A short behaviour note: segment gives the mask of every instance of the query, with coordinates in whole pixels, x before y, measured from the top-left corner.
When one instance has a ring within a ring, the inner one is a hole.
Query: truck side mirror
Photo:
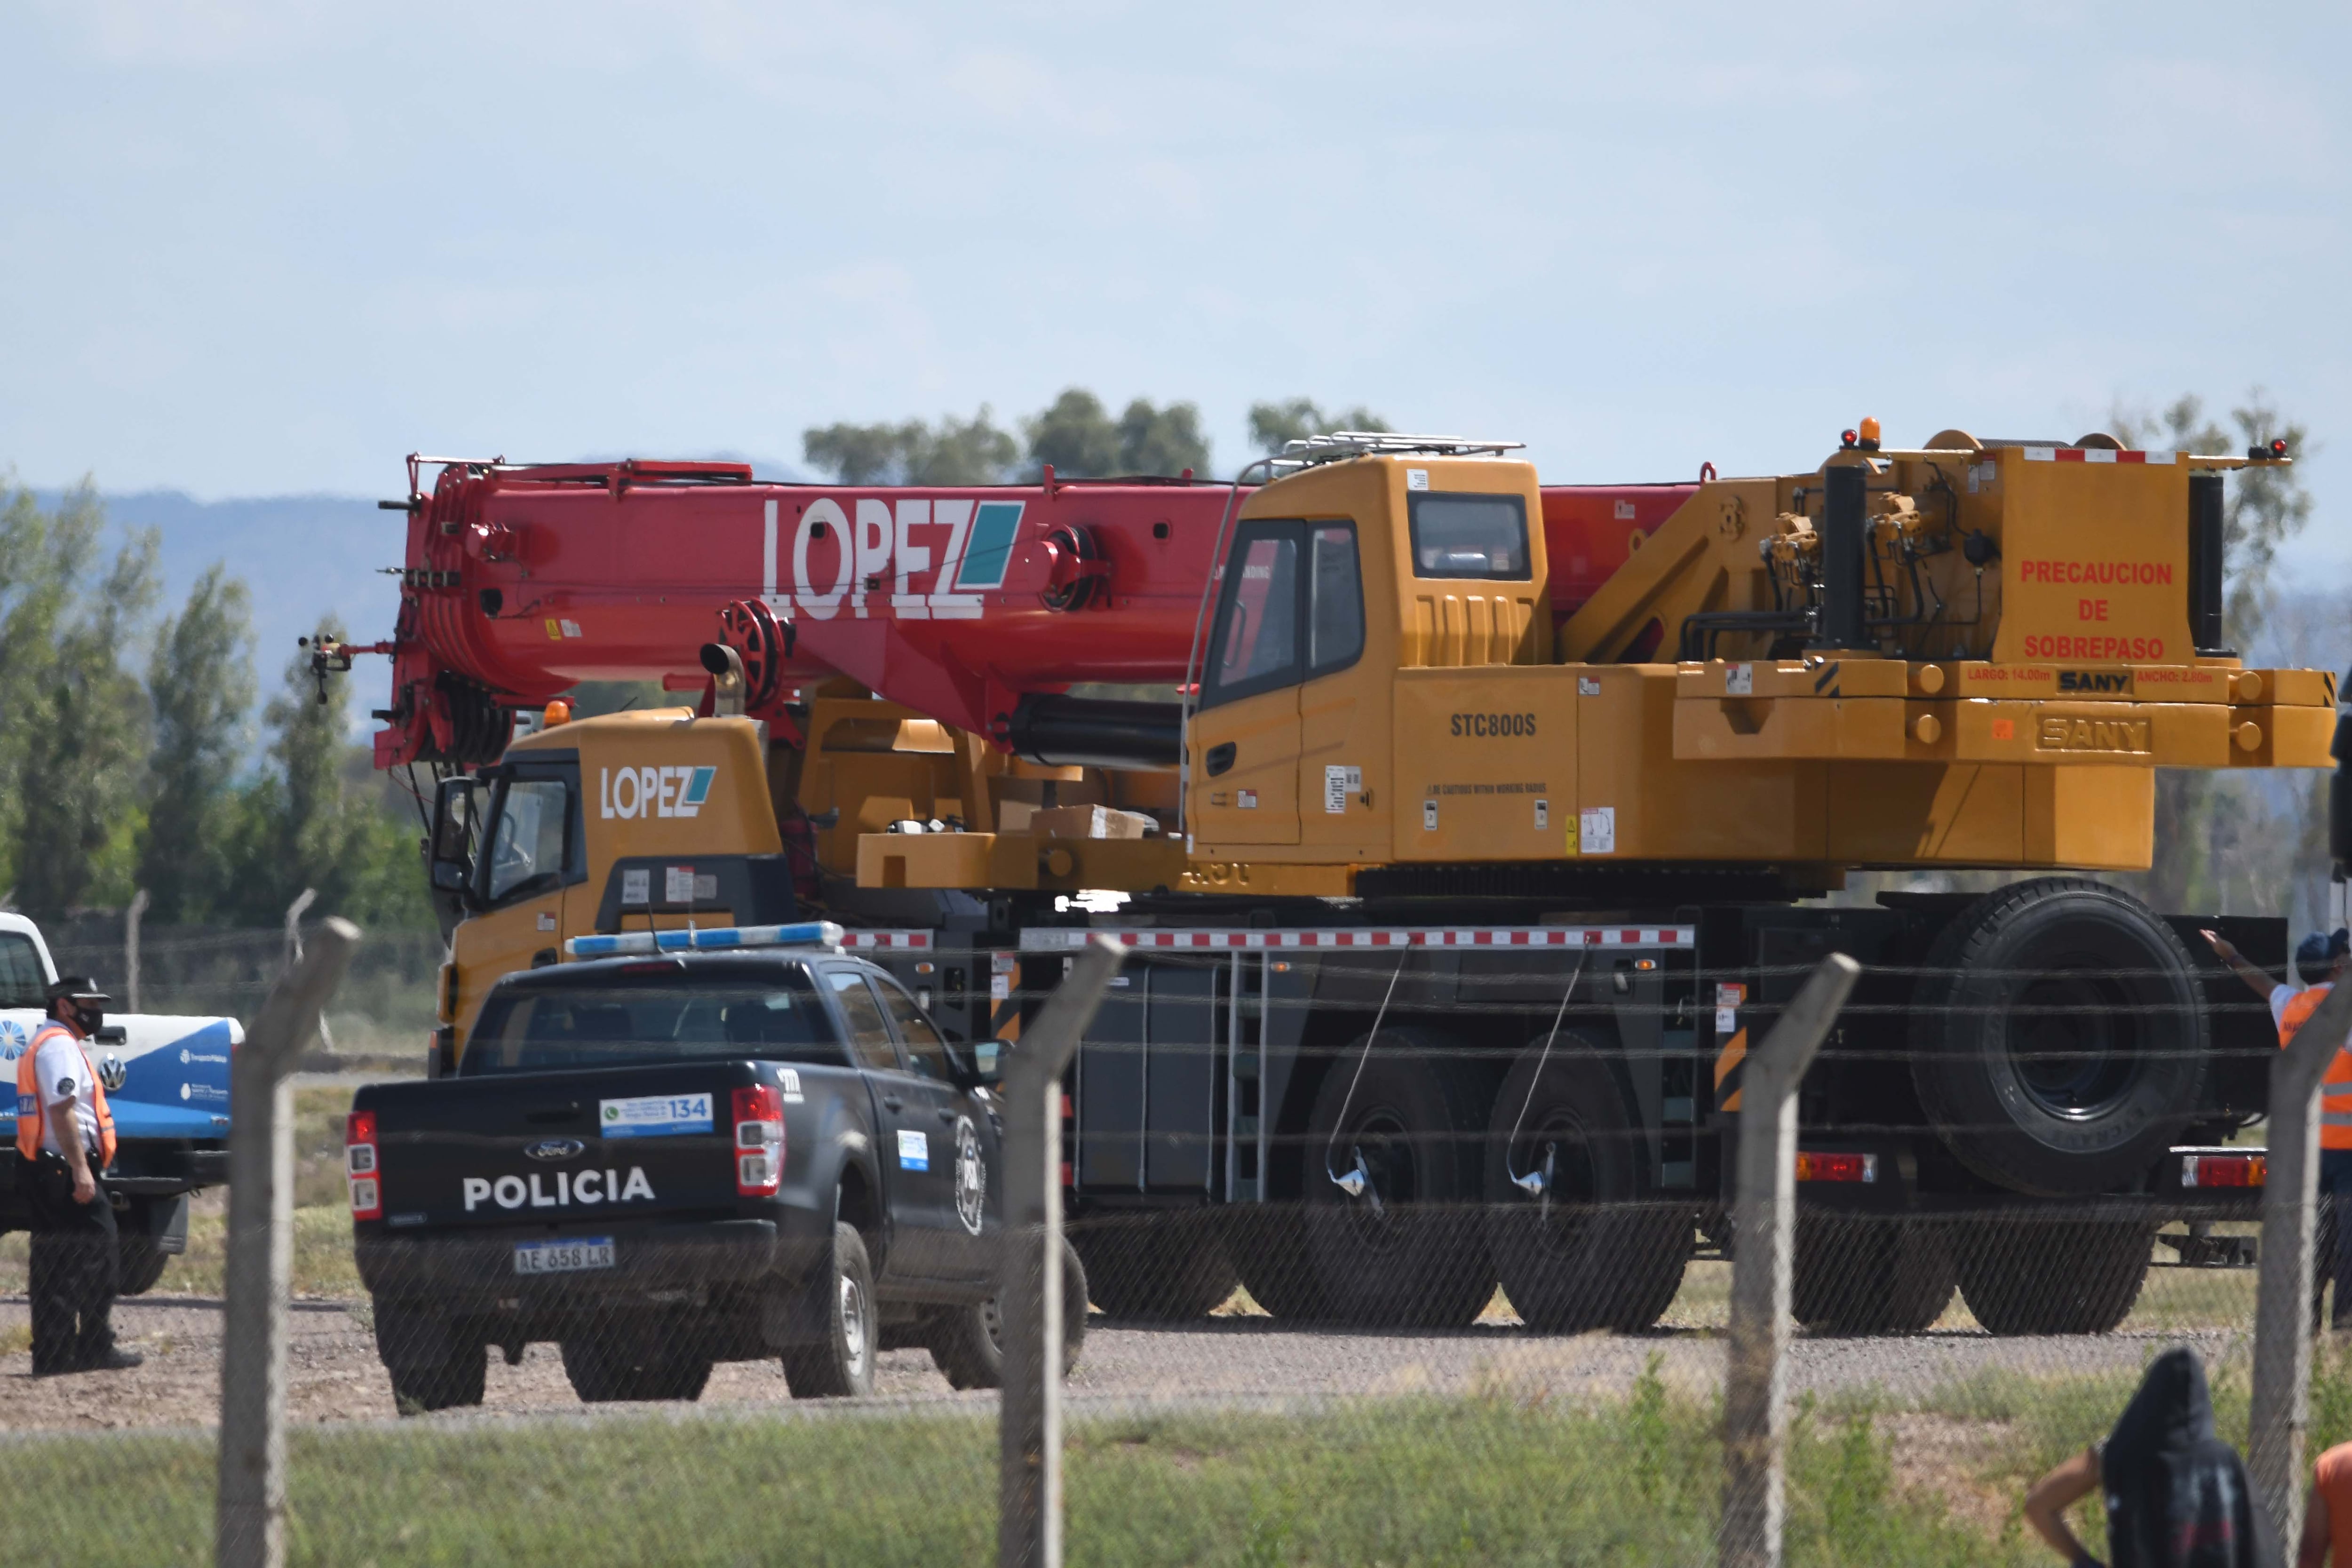
[[[434,903],[446,940],[457,921],[474,910],[473,886],[478,831],[476,804],[479,780],[463,775],[442,781],[437,789],[430,835],[425,846]]]

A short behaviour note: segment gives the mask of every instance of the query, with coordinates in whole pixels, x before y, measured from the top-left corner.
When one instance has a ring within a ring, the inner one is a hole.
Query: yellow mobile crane
[[[1723,1200],[1741,1055],[1818,954],[1841,948],[1871,966],[1853,1019],[1809,1078],[1803,1112],[1817,1209],[1882,1211],[1859,1264],[1800,1271],[1800,1311],[1852,1328],[1923,1324],[1959,1284],[1995,1329],[2098,1330],[2129,1309],[2158,1224],[2213,1204],[2192,1152],[2261,1111],[2268,1023],[2181,932],[2212,917],[2165,916],[2080,873],[2148,866],[2155,769],[2326,766],[2337,716],[2328,672],[2248,668],[2221,638],[2223,470],[2286,455],[2206,456],[1941,434],[1917,449],[1885,448],[1867,420],[1812,471],[1675,486],[1544,487],[1506,443],[1380,435],[1300,444],[1260,487],[1058,484],[959,491],[781,486],[654,465],[555,469],[457,464],[411,497],[412,546],[388,758],[483,762],[443,782],[429,858],[456,923],[437,1064],[452,1066],[487,984],[583,936],[776,923],[820,908],[909,978],[981,1070],[1088,924],[1120,930],[1139,957],[1070,1080],[1076,1212],[1209,1213],[1098,1239],[1097,1300],[1130,1311],[1197,1311],[1240,1277],[1275,1311],[1399,1323],[1465,1321],[1500,1280],[1531,1322],[1563,1327],[1651,1321]],[[708,680],[704,708],[554,723],[499,751],[498,709],[533,701],[585,670]],[[2041,871],[1989,894],[1888,894],[1866,908],[1810,903],[1857,869]],[[2002,1231],[2010,1205],[2096,1197],[2106,1217]],[[1084,679],[1181,681],[1178,704],[1070,692]],[[2258,963],[2284,961],[2281,921],[2220,921]],[[677,617],[722,607],[692,669],[675,650]],[[719,566],[662,578],[655,561],[688,543]],[[1128,894],[1116,916],[1070,907],[1081,889]]]

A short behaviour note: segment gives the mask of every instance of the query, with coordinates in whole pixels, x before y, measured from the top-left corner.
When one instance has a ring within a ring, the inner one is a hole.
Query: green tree
[[[1076,387],[1065,390],[1051,405],[1024,423],[1028,440],[1029,471],[1034,475],[1049,464],[1060,477],[1102,478],[1129,475],[1176,477],[1187,469],[1204,477],[1210,469],[1210,448],[1201,430],[1197,405],[1185,401],[1157,407],[1145,398],[1133,399],[1116,421],[1096,395]]]
[[[100,556],[106,515],[87,480],[46,514],[27,491],[16,491],[0,519],[0,826],[7,864],[0,889],[13,884],[19,905],[43,915],[129,899],[140,823],[140,784],[147,742],[146,699],[138,681],[121,669],[121,655],[138,641],[155,597],[156,538],[152,531],[134,534],[121,547],[97,584],[83,581]]]
[[[246,744],[247,718],[256,697],[250,597],[245,584],[215,563],[198,579],[180,613],[166,619],[159,632],[147,679],[154,727],[154,747],[149,761],[149,805],[138,859],[139,880],[153,900],[152,918],[161,924],[200,924],[224,903],[235,873],[228,848],[235,817],[236,779]]]
[[[1020,450],[1013,436],[993,425],[992,411],[985,404],[968,422],[944,415],[935,427],[917,419],[898,424],[837,425],[803,431],[803,458],[845,484],[969,485],[1002,482],[1017,459]]]
[[[1327,414],[1312,400],[1302,396],[1283,401],[1255,403],[1248,411],[1252,442],[1260,452],[1268,456],[1279,456],[1288,442],[1339,431],[1384,432],[1391,428],[1381,416],[1360,405]]]
[[[286,665],[281,689],[267,704],[263,716],[271,734],[268,769],[240,792],[234,855],[239,868],[233,910],[241,924],[275,924],[305,887],[318,891],[317,911],[346,915],[364,924],[418,927],[432,923],[415,854],[415,830],[398,822],[352,783],[346,681],[329,680],[322,695],[305,656],[298,654]],[[319,635],[341,638],[341,627],[329,621]]]

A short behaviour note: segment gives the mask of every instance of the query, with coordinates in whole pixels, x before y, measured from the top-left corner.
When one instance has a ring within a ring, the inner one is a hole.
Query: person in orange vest
[[[2324,1281],[2333,1279],[2335,1296],[2331,1326],[2337,1331],[2352,1330],[2352,1040],[2347,1040],[2331,1061],[2322,1084],[2321,1163],[2316,1188],[2324,1202],[2315,1256],[2314,1314],[2317,1317],[2317,1294]],[[2217,955],[2267,1001],[2283,1047],[2288,1044],[2344,973],[2352,955],[2352,931],[2340,927],[2331,936],[2311,931],[2296,948],[2294,964],[2305,988],[2292,989],[2250,963],[2234,946],[2210,930],[2202,932]]]
[[[2328,1448],[2315,1463],[2313,1483],[2307,1497],[2304,1529],[2296,1559],[2296,1568],[2326,1568],[2332,1560],[2336,1568],[2352,1568],[2352,1442]]]
[[[117,1223],[101,1179],[115,1152],[115,1132],[104,1089],[83,1043],[98,1027],[110,999],[85,976],[58,979],[46,992],[49,1022],[37,1030],[16,1064],[16,1118],[20,1171],[29,1173],[31,1226],[28,1291],[31,1310],[35,1376],[134,1367],[144,1358],[116,1344],[110,1314],[121,1284]]]

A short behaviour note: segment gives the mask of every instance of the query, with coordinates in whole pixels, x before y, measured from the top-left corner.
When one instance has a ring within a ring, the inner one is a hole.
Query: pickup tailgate
[[[383,1227],[390,1232],[593,1222],[642,1218],[730,1217],[740,1213],[733,1151],[732,1090],[769,1079],[750,1061],[701,1061],[558,1073],[484,1076],[365,1087],[354,1097],[353,1116],[373,1112]]]

